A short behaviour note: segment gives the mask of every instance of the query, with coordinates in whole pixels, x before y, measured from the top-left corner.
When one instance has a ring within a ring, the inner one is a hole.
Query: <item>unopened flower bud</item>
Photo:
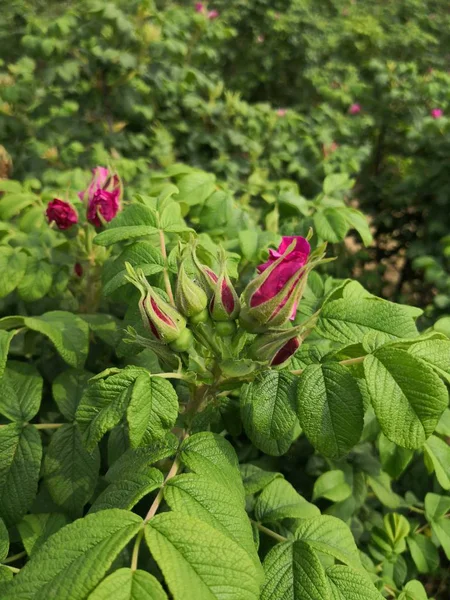
[[[214,292],[210,302],[210,313],[212,318],[216,321],[228,321],[236,319],[239,314],[240,308],[240,303],[235,290],[227,274],[224,272],[218,277]]]
[[[284,363],[295,354],[302,342],[301,333],[305,330],[302,325],[297,327],[279,331],[274,331],[258,335],[249,348],[249,354],[252,359],[263,362],[268,362],[270,366],[277,366]]]
[[[137,287],[141,293],[139,304],[140,313],[145,327],[158,341],[168,344],[175,342],[186,328],[186,319],[179,313],[177,309],[165,301],[161,297],[152,287],[148,282],[142,272],[136,273],[130,263],[125,263],[128,273],[127,279]]]
[[[177,307],[182,314],[187,317],[194,317],[204,311],[208,303],[208,299],[204,290],[198,285],[193,280],[186,271],[184,264],[182,264],[179,271],[175,299]]]
[[[49,223],[55,222],[58,229],[63,230],[67,230],[78,222],[78,214],[71,204],[58,198],[55,198],[47,204],[46,215]]]

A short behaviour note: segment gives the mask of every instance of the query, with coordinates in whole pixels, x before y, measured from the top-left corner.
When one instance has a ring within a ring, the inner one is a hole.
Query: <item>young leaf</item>
[[[101,246],[109,246],[123,240],[130,240],[142,237],[146,237],[159,231],[156,225],[156,216],[155,211],[141,203],[135,203],[126,207],[124,211],[120,213],[108,224],[106,229],[95,237],[94,242]]]
[[[345,207],[343,211],[345,217],[347,221],[351,228],[355,229],[359,234],[365,246],[369,246],[373,243],[373,239],[367,218],[364,214],[357,210],[353,208],[349,207]]]
[[[175,424],[178,414],[178,397],[171,383],[165,379],[157,377],[151,377],[146,373],[138,376],[134,383],[126,413],[129,429],[129,438],[132,447],[138,447],[145,437],[146,444],[162,439]]]
[[[111,574],[102,581],[99,585],[89,596],[87,600],[167,600],[167,596],[157,579],[148,572],[140,570],[134,570],[127,568],[121,568]]]
[[[241,416],[246,433],[256,447],[268,454],[278,456],[285,453],[292,443],[294,430],[298,423],[295,407],[296,399],[296,378],[288,373],[277,371],[265,371],[258,376],[255,381],[245,387],[241,393]]]
[[[355,543],[351,530],[343,521],[332,516],[323,515],[314,518],[301,520],[295,532],[295,538],[307,542],[311,548],[318,551],[332,556],[344,563],[352,566],[357,569],[361,569],[361,563],[358,550]]]
[[[275,479],[283,477],[281,473],[266,471],[250,463],[241,465],[239,466],[245,490],[246,495],[250,495],[258,493],[268,485]]]
[[[332,600],[383,600],[383,597],[375,587],[367,576],[362,575],[360,571],[356,571],[350,567],[343,565],[336,565],[327,569],[326,574],[330,587]]]
[[[286,518],[305,519],[317,516],[321,513],[318,508],[304,499],[300,494],[298,494],[291,484],[283,479],[276,479],[265,487],[257,499],[254,510],[256,519],[261,522],[268,523],[280,520]]]
[[[208,197],[215,191],[216,187],[214,175],[201,171],[197,171],[183,176],[177,181],[179,192],[176,198],[177,202],[181,202],[193,206],[199,204],[203,204]]]
[[[334,457],[339,457],[345,454],[359,441],[363,428],[363,401],[356,381],[348,369],[342,365],[331,363],[320,365],[312,365],[307,367],[299,378],[297,396],[297,407],[300,423],[306,435],[312,444],[321,452],[327,456]]]
[[[446,490],[450,490],[450,446],[442,439],[433,435],[425,442],[424,451],[429,472],[434,471],[439,484]]]
[[[444,378],[450,384],[450,340],[434,339],[420,341],[414,344],[409,347],[408,352],[414,356],[423,360],[435,370],[437,374]]]
[[[387,473],[381,472],[379,475],[367,476],[367,482],[381,503],[389,508],[394,509],[398,508],[404,503],[402,498],[392,491],[390,478]]]
[[[17,331],[6,331],[0,329],[0,380],[3,375],[4,371],[7,361],[10,344],[13,338]]]
[[[168,481],[164,489],[164,498],[171,509],[175,512],[197,518],[207,523],[229,537],[246,550],[254,562],[259,566],[259,561],[254,544],[252,530],[244,505],[244,501],[236,494],[230,494],[227,488],[215,481],[200,475],[191,473],[179,475]]]
[[[154,490],[162,486],[164,478],[161,472],[155,468],[147,468],[138,471],[132,470],[126,474],[121,478],[117,478],[109,484],[97,498],[93,504],[89,512],[92,513],[113,508],[118,508],[130,510],[144,497]]]
[[[77,368],[82,368],[87,357],[89,341],[89,328],[86,322],[78,316],[68,312],[56,310],[46,313],[39,317],[25,317],[24,322],[25,326],[44,335],[50,339],[65,362],[71,366]]]
[[[438,569],[440,560],[438,551],[431,539],[423,535],[412,535],[406,539],[407,541],[410,553],[418,571],[423,574],[432,573]]]
[[[450,498],[431,493],[428,493],[425,498],[425,505],[426,519],[430,522],[433,532],[441,544],[447,558],[450,560],[450,519],[446,516],[450,511]]]
[[[344,239],[349,228],[349,225],[342,211],[335,208],[328,208],[324,210],[316,212],[313,218],[315,231],[322,240],[334,243],[338,243]]]
[[[62,425],[52,436],[45,456],[43,474],[47,487],[54,502],[73,518],[81,516],[83,508],[92,496],[97,482],[100,465],[100,453],[96,447],[91,451],[87,451],[83,445],[78,425],[75,423]]]
[[[401,593],[398,597],[398,600],[428,600],[428,596],[426,591],[421,582],[417,580],[411,580],[406,584]]]
[[[72,369],[68,369],[57,376],[53,382],[52,387],[53,396],[58,407],[63,416],[69,421],[75,420],[75,414],[79,403],[85,390],[88,386],[88,381],[93,375],[87,371]]]
[[[4,522],[0,517],[0,562],[4,560],[7,556],[9,551],[9,536],[8,531]]]
[[[14,423],[0,428],[0,516],[8,526],[17,523],[29,509],[36,495],[42,455],[42,447],[39,433],[32,425],[23,427]]]
[[[381,462],[384,471],[388,473],[393,479],[397,479],[403,472],[412,460],[414,454],[414,450],[403,448],[390,441],[382,432],[381,434],[378,443]]]
[[[26,255],[15,248],[11,248],[10,246],[2,246],[0,249],[0,299],[11,293],[19,284],[25,274],[27,261]]]
[[[193,472],[202,475],[216,481],[225,487],[234,490],[242,497],[244,497],[244,491],[238,465],[238,460],[235,452],[230,443],[221,436],[210,432],[201,432],[191,436],[184,441],[181,447],[180,457],[183,464]]]
[[[381,347],[364,360],[364,371],[369,392],[376,415],[384,434],[393,442],[406,448],[419,448],[432,433],[448,403],[448,393],[444,384],[430,367],[404,350],[390,347]]]
[[[185,600],[190,597],[199,600],[221,600],[225,598],[239,598],[239,600],[258,600],[261,580],[259,571],[245,550],[225,535],[207,524],[194,518],[169,512],[155,516],[145,527],[145,537],[149,548],[164,576],[174,600]]]
[[[346,481],[344,472],[341,470],[332,470],[324,473],[314,482],[313,500],[323,497],[334,502],[341,502],[350,496],[352,492],[350,485]]]
[[[329,589],[324,569],[317,555],[306,542],[300,541],[288,542],[275,545],[269,552],[264,561],[265,581],[261,591],[260,600],[272,600],[276,598],[294,600],[323,600],[330,597]]]
[[[29,421],[36,415],[39,409],[41,401],[43,385],[43,380],[35,367],[31,364],[14,361],[8,361],[1,383],[2,391],[0,398],[0,412],[10,420],[22,423]]]
[[[64,527],[48,539],[19,573],[8,591],[15,600],[31,600],[37,598],[52,598],[60,600],[85,600],[87,595],[96,587],[110,567],[118,554],[137,533],[142,525],[142,518],[127,511],[113,509],[84,517]]]
[[[67,524],[67,519],[64,514],[54,513],[28,514],[17,525],[22,542],[28,555],[30,556],[39,549],[46,540],[52,535],[58,531]]]
[[[345,344],[361,342],[365,334],[371,331],[385,333],[392,339],[417,337],[418,333],[412,317],[404,307],[378,298],[370,297],[351,298],[343,298],[326,302],[321,311],[315,332],[328,339]]]

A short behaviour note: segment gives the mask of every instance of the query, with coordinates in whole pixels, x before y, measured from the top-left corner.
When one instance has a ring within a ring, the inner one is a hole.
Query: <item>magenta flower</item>
[[[201,13],[204,12],[204,4],[201,2],[197,2],[195,5],[195,10],[197,13]]]
[[[76,263],[74,266],[74,272],[77,276],[81,278],[83,274],[83,268],[81,264],[80,263]]]
[[[438,119],[442,117],[444,113],[443,114],[443,110],[439,108],[434,108],[436,109],[432,109],[430,114],[433,119]]]
[[[360,104],[356,103],[351,104],[351,105],[348,110],[349,114],[354,115],[355,115],[361,112],[362,108]]]
[[[281,108],[279,109],[277,109],[276,114],[280,117],[285,117],[287,113],[287,109]]]
[[[62,200],[55,198],[47,205],[46,214],[49,223],[55,222],[58,229],[63,230],[68,229],[78,222],[78,215],[75,209],[71,205],[71,204]]]
[[[116,215],[120,208],[121,187],[119,178],[117,174],[111,174],[107,168],[101,167],[97,167],[93,169],[93,178],[87,190],[79,193],[79,197],[87,203],[87,220],[98,228],[102,225],[102,220],[108,222],[112,220]]]
[[[209,20],[213,20],[219,17],[219,12],[216,10],[209,10],[207,16]]]
[[[276,327],[284,324],[290,319],[294,319],[306,279],[306,267],[310,253],[310,246],[307,240],[300,236],[285,236],[277,250],[270,249],[268,261],[258,267],[258,276],[248,284],[242,295],[245,306],[241,314],[241,323],[254,329],[261,325]]]
[[[209,285],[213,290],[213,294],[211,298],[209,309],[210,313],[214,320],[220,321],[227,320],[236,318],[240,308],[239,300],[232,284],[227,274],[224,273],[219,276],[206,265],[202,265],[202,270],[208,281]]]
[[[272,360],[270,364],[272,366],[277,366],[287,361],[291,357],[293,356],[300,346],[300,341],[298,337],[295,337],[290,340],[286,342],[282,348],[278,351]]]

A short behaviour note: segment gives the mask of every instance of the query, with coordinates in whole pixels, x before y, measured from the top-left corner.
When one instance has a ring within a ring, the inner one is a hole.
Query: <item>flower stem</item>
[[[254,523],[258,529],[267,535],[271,537],[279,542],[285,542],[289,539],[285,537],[264,526],[260,523],[256,521],[252,520],[252,523]]]
[[[167,264],[167,255],[164,234],[163,230],[159,230],[160,246],[161,252],[165,263],[163,272],[165,287],[171,304],[173,305],[175,304],[171,286],[170,281]]]
[[[144,528],[141,528],[135,540],[135,543],[133,549],[131,563],[130,567],[132,571],[133,571],[137,570],[140,545],[144,534]]]
[[[9,557],[2,561],[2,564],[5,565],[20,559],[28,555],[26,551],[23,551]]]
[[[13,567],[9,565],[3,565],[14,573],[16,574],[20,572],[20,569],[15,567]]]
[[[34,427],[37,429],[55,429],[63,426],[65,424],[63,423],[45,423],[41,424],[34,424]]]

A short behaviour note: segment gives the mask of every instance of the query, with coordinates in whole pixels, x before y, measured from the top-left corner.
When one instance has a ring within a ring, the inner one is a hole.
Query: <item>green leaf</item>
[[[352,181],[347,173],[333,173],[326,176],[323,183],[323,190],[324,194],[329,195],[335,194],[337,192],[347,191],[351,189],[354,185],[354,181]]]
[[[104,579],[96,589],[89,595],[88,600],[167,600],[167,596],[157,579],[148,572],[140,570],[134,570],[127,568],[121,568],[114,572]]]
[[[368,389],[376,415],[384,434],[393,442],[406,448],[419,448],[433,432],[441,415],[448,403],[448,393],[444,384],[430,367],[404,350],[390,347],[382,347],[364,359],[364,371]]]
[[[450,511],[450,497],[446,497],[431,493],[428,493],[425,498],[425,504],[426,518],[430,523],[434,534],[441,544],[447,558],[450,560],[450,519],[446,516]]]
[[[265,523],[274,522],[286,518],[305,519],[317,516],[321,513],[318,508],[304,499],[293,487],[290,483],[283,479],[276,479],[266,486],[258,497],[254,508],[255,518],[259,521]]]
[[[244,491],[238,465],[238,460],[235,451],[229,442],[219,435],[208,432],[200,432],[191,436],[184,441],[181,447],[180,458],[182,462],[189,470],[214,480],[231,490],[236,490],[238,494],[244,498]]]
[[[24,322],[27,327],[44,335],[50,339],[65,362],[71,366],[77,368],[82,368],[87,357],[89,341],[89,329],[87,323],[80,317],[71,313],[63,311],[51,311],[39,317],[25,317]]]
[[[432,339],[420,341],[410,346],[408,352],[414,356],[423,360],[435,370],[437,374],[444,378],[450,384],[450,341],[438,339]]]
[[[159,250],[155,248],[153,243],[141,241],[126,247],[118,257],[112,262],[106,264],[102,276],[104,284],[103,291],[105,295],[109,295],[128,282],[126,278],[127,274],[125,267],[125,262],[129,262],[135,269],[143,269],[144,275],[149,276],[162,271],[164,268],[164,260]]]
[[[151,378],[148,374],[143,374],[138,376],[134,383],[126,413],[129,430],[129,438],[132,447],[137,447],[141,444],[144,436],[147,444],[156,440],[163,439],[167,433],[175,424],[178,414],[178,397],[171,383],[165,379],[156,376]]]
[[[0,562],[4,560],[7,556],[9,551],[9,536],[8,531],[4,522],[0,517]]]
[[[45,260],[35,256],[28,256],[25,274],[18,285],[18,291],[20,298],[27,302],[34,302],[42,298],[47,295],[52,285],[53,277],[53,268],[51,264]]]
[[[368,577],[363,576],[360,571],[356,571],[350,567],[342,565],[336,565],[327,569],[326,573],[329,583],[331,591],[330,600],[383,600],[383,596],[380,593],[374,586]]]
[[[43,474],[50,494],[54,502],[73,518],[81,516],[83,508],[92,496],[97,482],[100,466],[100,454],[97,448],[90,452],[83,446],[81,434],[77,423],[63,425],[52,436],[45,455]]]
[[[414,454],[414,450],[403,448],[390,441],[385,435],[381,433],[378,442],[381,463],[384,471],[386,471],[393,479],[397,479],[404,471],[411,461]]]
[[[333,243],[337,243],[345,239],[349,226],[342,210],[335,208],[328,208],[324,210],[316,212],[313,217],[314,227],[316,233],[322,240]]]
[[[176,198],[177,202],[182,202],[190,206],[204,203],[207,198],[214,192],[216,188],[215,179],[213,175],[199,171],[182,176],[177,182],[179,193]]]
[[[360,439],[363,428],[363,417],[364,413],[362,397],[355,379],[347,368],[334,362],[320,365],[311,365],[306,368],[298,380],[297,403],[298,416],[301,426],[309,440],[321,453],[331,457],[339,457],[347,453]]]
[[[18,192],[16,193],[6,193],[0,200],[0,218],[6,221],[17,215],[24,209],[39,200],[39,197],[32,193],[26,192]]]
[[[131,240],[140,237],[145,237],[153,234],[158,233],[155,211],[141,203],[135,203],[128,206],[109,223],[106,230],[97,235],[94,239],[95,244],[102,246],[109,246],[124,240]]]
[[[350,302],[348,298],[342,298],[326,302],[322,308],[315,331],[325,338],[345,344],[362,342],[364,335],[371,331],[385,333],[392,339],[417,337],[418,333],[412,317],[402,306],[372,297],[354,297]]]
[[[90,329],[98,339],[102,340],[105,343],[115,349],[123,337],[122,325],[123,325],[121,321],[112,315],[101,313],[95,314],[86,314],[80,315],[88,324]]]
[[[431,539],[423,535],[411,535],[407,540],[408,545],[411,556],[419,572],[423,574],[428,573],[432,573],[438,569],[440,561],[438,551],[431,540]]]
[[[417,580],[411,580],[406,584],[401,593],[398,597],[398,600],[428,600],[428,596],[425,589],[422,584],[422,583]]]
[[[378,475],[370,476],[367,477],[367,482],[381,503],[391,509],[395,509],[404,504],[402,498],[392,491],[390,476],[386,473],[382,472]]]
[[[68,369],[57,376],[53,382],[52,387],[53,396],[60,411],[65,418],[70,421],[74,421],[76,411],[85,389],[87,388],[89,379],[93,376],[88,371],[73,369]]]
[[[155,468],[148,468],[144,470],[134,470],[125,474],[120,478],[118,477],[107,486],[94,502],[89,512],[91,513],[101,511],[112,508],[120,508],[130,510],[144,497],[156,489],[162,486],[164,478],[161,472]]]
[[[164,488],[164,498],[171,509],[175,512],[197,518],[207,523],[236,542],[240,547],[244,548],[255,563],[259,566],[259,561],[254,544],[252,529],[245,509],[244,500],[237,494],[230,494],[229,489],[215,481],[200,475],[190,473],[180,475],[168,481]]]
[[[23,544],[28,555],[30,556],[38,550],[49,537],[58,531],[67,524],[67,519],[65,515],[57,513],[44,513],[39,514],[27,514],[17,526]]]
[[[260,600],[272,600],[276,598],[290,600],[323,600],[329,598],[329,589],[322,564],[316,554],[306,542],[299,541],[276,544],[268,553],[263,564],[266,578],[261,591]]]
[[[295,427],[299,425],[295,409],[296,397],[296,378],[289,373],[278,371],[263,371],[252,383],[245,386],[241,393],[241,416],[246,433],[256,447],[268,454],[278,456],[285,453],[291,445]]]
[[[29,509],[36,496],[42,455],[42,447],[39,432],[32,426],[22,427],[14,423],[0,428],[0,516],[8,526],[17,523]]]
[[[8,357],[8,355],[10,344],[13,338],[17,331],[6,331],[0,329],[0,379],[2,378]]]
[[[142,518],[127,511],[113,509],[84,517],[66,526],[50,537],[33,556],[16,577],[9,591],[15,600],[30,600],[39,598],[63,600],[85,600],[87,595],[96,587],[110,567],[118,554],[137,533],[142,526]]]
[[[239,600],[258,600],[261,580],[259,571],[245,550],[222,533],[203,522],[188,516],[171,513],[165,513],[156,516],[149,521],[145,529],[145,536],[149,548],[164,576],[174,600],[185,600],[190,597],[199,600],[224,600],[230,598],[239,598]]]
[[[252,495],[258,493],[268,485],[275,479],[283,477],[281,473],[267,471],[256,466],[250,463],[246,464],[240,465],[240,470],[246,495]]]
[[[365,246],[369,246],[373,243],[373,239],[367,218],[364,214],[359,211],[355,209],[350,207],[346,207],[344,213],[346,219],[351,228],[356,230],[359,234]]]
[[[436,427],[435,432],[441,435],[446,437],[450,437],[450,409],[447,408],[442,415]]]
[[[26,255],[18,250],[7,246],[2,246],[0,249],[0,299],[11,293],[18,286],[25,274],[27,262]]]
[[[428,471],[430,472],[434,471],[439,484],[446,490],[450,490],[450,446],[442,439],[433,435],[425,442],[424,449]]]
[[[104,379],[100,378],[91,381],[80,402],[76,414],[76,418],[82,432],[87,449],[92,450],[106,432],[110,430],[118,424],[124,416],[130,398],[132,387],[137,377],[141,374],[142,370],[130,368],[121,371]]]
[[[358,550],[350,528],[341,520],[332,516],[323,515],[314,518],[301,520],[295,532],[295,538],[307,542],[311,548],[318,551],[332,556],[344,563],[352,566],[357,569],[361,569],[361,563]]]
[[[314,483],[313,500],[323,497],[334,502],[341,502],[350,496],[352,492],[352,489],[346,481],[344,472],[340,470],[332,470],[322,474]]]
[[[14,361],[8,361],[1,383],[2,392],[0,398],[0,412],[10,420],[22,423],[29,421],[36,415],[39,409],[42,397],[43,381],[36,368],[31,364]]]
[[[238,233],[240,247],[244,258],[249,261],[252,261],[256,255],[258,251],[258,232],[254,230],[243,230]]]

